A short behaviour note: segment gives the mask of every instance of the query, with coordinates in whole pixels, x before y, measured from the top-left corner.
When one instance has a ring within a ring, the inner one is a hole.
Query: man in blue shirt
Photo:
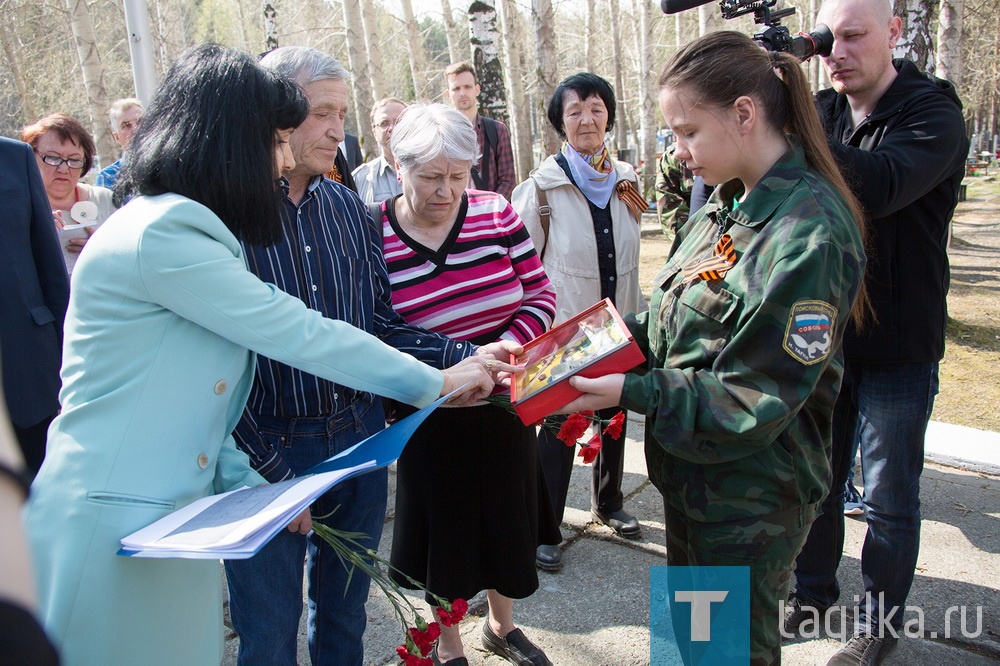
[[[396,122],[406,108],[406,103],[396,97],[386,97],[374,103],[371,114],[372,126],[380,151],[378,156],[356,168],[352,174],[360,197],[367,203],[381,202],[402,193],[402,187],[395,169],[395,163],[390,144],[393,129]]]
[[[114,139],[121,147],[123,152],[127,150],[136,132],[144,114],[144,108],[142,102],[135,98],[125,98],[114,101],[109,110],[109,118]],[[96,178],[96,186],[113,189],[123,164],[124,156],[99,172]]]
[[[268,53],[262,64],[300,83],[311,106],[308,118],[289,138],[296,166],[288,175],[280,208],[284,237],[271,247],[245,246],[249,270],[331,318],[344,320],[435,367],[447,367],[476,352],[476,347],[407,325],[391,308],[391,291],[382,252],[381,227],[375,224],[355,192],[323,176],[331,169],[344,136],[344,120],[349,106],[348,73],[336,59],[308,47],[284,47]],[[313,665],[361,666],[369,579],[359,571],[348,572],[332,549],[316,535],[304,536],[283,530],[252,559],[226,561],[232,623],[240,637],[238,664],[295,664],[302,595],[303,560],[308,554],[308,634],[310,655]],[[233,436],[259,472],[272,483],[287,479],[350,447],[385,427],[381,399],[373,394],[354,391],[261,356],[246,410]],[[369,548],[377,549],[385,517],[388,473],[383,469],[341,483],[313,504],[313,518],[337,529],[370,535]]]

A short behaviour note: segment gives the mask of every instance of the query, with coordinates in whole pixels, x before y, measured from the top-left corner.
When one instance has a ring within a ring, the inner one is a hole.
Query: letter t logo
[[[712,602],[722,602],[728,595],[728,591],[683,591],[675,591],[674,601],[680,603],[691,603],[691,641],[706,642],[711,641],[711,618],[710,611]]]

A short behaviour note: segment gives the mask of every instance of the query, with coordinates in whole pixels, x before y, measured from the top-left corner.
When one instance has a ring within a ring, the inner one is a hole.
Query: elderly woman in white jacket
[[[608,296],[622,313],[640,309],[642,299],[638,281],[640,218],[647,205],[638,191],[636,175],[632,167],[611,157],[605,145],[605,133],[614,127],[616,103],[613,88],[602,77],[589,73],[578,73],[560,82],[550,101],[547,112],[550,123],[565,140],[560,152],[547,158],[512,194],[512,204],[527,227],[557,296],[557,324]],[[605,436],[601,452],[593,464],[591,509],[595,520],[609,526],[623,538],[636,539],[642,537],[638,520],[624,510],[621,488],[625,437],[615,440]],[[574,451],[542,428],[538,447],[546,482],[554,506],[561,520],[567,496]],[[536,566],[546,570],[561,569],[561,547],[541,545],[536,552]],[[608,419],[620,410],[613,409],[600,416]]]

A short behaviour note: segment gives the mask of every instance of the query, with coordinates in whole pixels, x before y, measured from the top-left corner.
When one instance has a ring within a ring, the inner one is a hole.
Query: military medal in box
[[[605,299],[524,345],[524,353],[512,357],[511,363],[525,367],[525,372],[514,377],[511,383],[511,404],[526,426],[536,423],[545,416],[566,405],[581,394],[566,381],[574,375],[590,378],[628,371],[645,361],[645,356],[636,344],[610,299]]]

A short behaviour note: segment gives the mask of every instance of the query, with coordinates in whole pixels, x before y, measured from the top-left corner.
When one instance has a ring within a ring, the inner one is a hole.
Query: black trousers
[[[602,435],[602,450],[592,464],[591,506],[606,514],[623,509],[623,495],[621,489],[623,474],[627,419],[619,439],[615,440],[606,435]],[[538,452],[546,485],[558,520],[562,523],[574,458],[579,450],[577,446],[568,446],[556,437],[556,433],[542,427],[539,433]],[[622,410],[616,407],[598,411],[600,418],[607,420]]]

